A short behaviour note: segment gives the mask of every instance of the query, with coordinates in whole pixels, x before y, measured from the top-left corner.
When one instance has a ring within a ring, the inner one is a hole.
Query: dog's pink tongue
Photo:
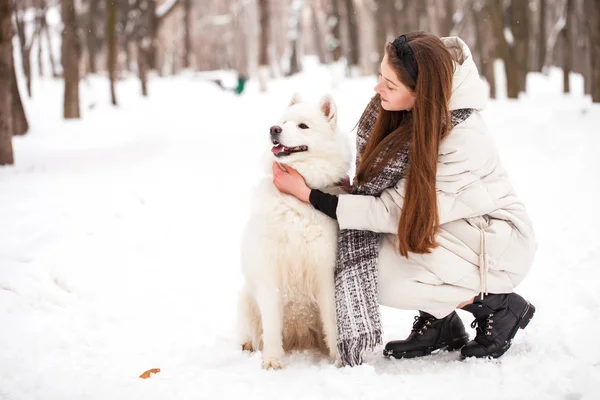
[[[280,145],[279,145],[272,148],[272,152],[275,156],[283,151],[284,151],[284,146]]]

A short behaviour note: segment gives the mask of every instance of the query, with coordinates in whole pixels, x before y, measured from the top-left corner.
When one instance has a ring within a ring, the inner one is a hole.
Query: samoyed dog
[[[335,360],[337,356],[334,290],[334,271],[337,249],[338,226],[336,221],[292,196],[280,193],[272,182],[271,163],[276,160],[284,169],[287,164],[301,173],[309,187],[333,194],[343,193],[338,184],[345,178],[350,166],[351,154],[347,138],[337,131],[337,110],[332,97],[324,96],[318,105],[302,102],[296,93],[282,117],[265,138],[270,147],[268,176],[257,185],[253,199],[252,215],[247,225],[242,245],[242,267],[245,283],[240,295],[239,312],[239,329],[242,348],[249,351],[262,350],[262,368],[267,369],[279,369],[283,367],[282,359],[286,351],[316,349]]]

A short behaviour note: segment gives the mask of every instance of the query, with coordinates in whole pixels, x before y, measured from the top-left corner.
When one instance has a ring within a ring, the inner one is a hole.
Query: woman
[[[419,32],[403,35],[387,44],[374,97],[360,118],[357,135],[357,172],[350,194],[333,196],[308,188],[300,175],[289,167],[286,172],[274,164],[274,183],[280,191],[296,196],[338,221],[340,229],[336,275],[336,302],[338,325],[338,347],[344,365],[361,364],[361,351],[382,342],[378,303],[395,308],[420,310],[408,339],[388,342],[383,354],[397,358],[424,356],[438,349],[461,350],[461,357],[499,357],[507,351],[517,330],[526,326],[536,309],[512,290],[522,281],[532,264],[536,248],[532,225],[523,205],[514,192],[481,116],[488,96],[468,48],[460,38],[438,38],[429,34]],[[471,342],[456,311],[457,307],[470,312],[475,316],[476,337]]]

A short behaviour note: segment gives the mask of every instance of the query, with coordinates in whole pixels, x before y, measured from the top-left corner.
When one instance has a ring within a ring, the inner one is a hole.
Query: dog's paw
[[[252,343],[251,341],[247,341],[241,344],[241,346],[242,350],[245,351],[253,352],[255,350],[252,345]]]
[[[273,357],[268,357],[270,358],[264,358],[262,362],[262,368],[266,370],[270,369],[275,370],[282,369],[284,366],[283,362],[277,358]]]

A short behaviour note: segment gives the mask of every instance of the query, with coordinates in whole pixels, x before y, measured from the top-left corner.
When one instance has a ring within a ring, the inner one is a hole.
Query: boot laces
[[[481,318],[476,318],[471,324],[471,328],[476,328],[476,331],[486,336],[491,336],[493,327],[493,315],[495,314],[491,313]]]
[[[420,335],[423,335],[426,330],[432,325],[431,322],[431,318],[419,316],[415,316],[414,319],[413,325],[412,332],[415,332]]]

